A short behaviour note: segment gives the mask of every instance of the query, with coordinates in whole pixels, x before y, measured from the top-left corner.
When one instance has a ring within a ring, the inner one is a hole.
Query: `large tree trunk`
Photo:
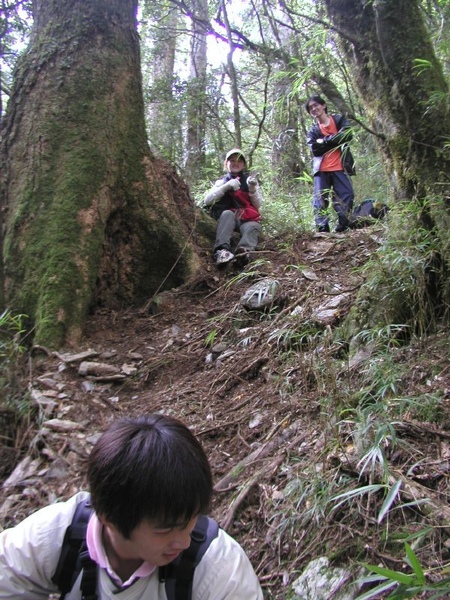
[[[440,173],[450,173],[450,154],[443,152],[444,146],[450,135],[449,107],[447,99],[449,90],[423,21],[419,0],[375,0],[371,3],[364,0],[325,0],[331,21],[339,33],[343,49],[352,68],[356,83],[367,108],[373,129],[380,134],[379,140],[390,170],[395,172],[398,179],[400,194],[408,198],[422,198],[431,190],[436,191],[435,184],[439,179]],[[419,67],[417,60],[423,61]]]
[[[424,320],[429,319],[438,305],[440,310],[449,304],[448,270],[450,266],[450,153],[446,145],[450,137],[449,90],[422,17],[419,0],[324,0],[331,21],[339,38],[370,118],[372,129],[378,133],[378,139],[389,173],[396,182],[397,199],[405,199],[416,204],[415,221],[408,215],[404,216],[403,232],[422,230],[432,232],[428,239],[438,240],[439,260],[436,251],[429,253],[429,261],[422,274],[424,285],[423,295],[428,297]],[[386,280],[374,265],[371,277],[360,298],[359,309],[350,315],[357,325],[372,326],[387,323],[404,323],[413,321],[415,308],[408,295],[410,273],[404,272],[404,285],[397,281],[395,290],[377,289],[375,282]]]
[[[2,183],[3,251],[5,303],[11,310],[29,315],[37,342],[53,346],[79,341],[87,314],[95,305],[118,306],[142,303],[160,289],[179,285],[193,269],[196,257],[188,238],[194,211],[186,189],[169,166],[156,160],[149,151],[145,132],[138,35],[136,31],[136,0],[34,0],[35,21],[30,46],[17,68],[14,88],[6,120],[2,156],[4,178]]]
[[[362,2],[358,0],[325,0],[331,20],[339,33],[347,57],[353,68],[356,83],[368,109],[373,128],[379,132],[382,149],[391,169],[396,172],[401,192],[409,198],[422,197],[436,182],[440,172],[449,173],[450,157],[442,154],[443,147],[450,134],[450,123],[447,100],[448,88],[440,65],[437,59],[422,17],[418,0],[377,0],[373,2]],[[427,66],[418,68],[416,60],[425,61]],[[437,168],[437,160],[442,168]]]

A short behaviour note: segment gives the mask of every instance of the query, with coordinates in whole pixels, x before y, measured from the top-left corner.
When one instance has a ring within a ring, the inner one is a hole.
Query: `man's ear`
[[[107,530],[115,535],[120,534],[120,533],[116,526],[109,521],[106,517],[99,515],[98,514],[98,518],[100,522],[104,529],[105,530]]]
[[[106,526],[111,527],[111,523],[102,515],[97,515],[97,517],[100,522],[103,526]]]

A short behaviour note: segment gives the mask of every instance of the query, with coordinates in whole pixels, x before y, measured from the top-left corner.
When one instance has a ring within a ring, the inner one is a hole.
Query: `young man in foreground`
[[[88,461],[88,477],[93,511],[87,526],[86,540],[89,556],[96,564],[96,593],[99,600],[167,599],[165,583],[160,580],[159,569],[171,564],[191,543],[191,535],[198,517],[209,509],[212,493],[212,477],[206,456],[200,444],[188,428],[175,419],[156,414],[147,417],[123,419],[116,422],[105,432],[93,448]],[[78,504],[89,496],[82,491],[66,502],[55,503],[34,513],[15,527],[0,533],[0,598],[34,600],[46,598],[59,590],[52,580],[58,565],[66,531],[71,523]],[[224,530],[220,530],[195,569],[192,588],[192,600],[263,600],[262,591],[252,567],[242,548]],[[82,598],[79,578],[65,600],[78,600]]]

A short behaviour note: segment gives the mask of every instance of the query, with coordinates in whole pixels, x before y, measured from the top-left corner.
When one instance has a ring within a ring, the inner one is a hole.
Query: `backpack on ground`
[[[57,568],[52,580],[60,590],[62,599],[71,591],[81,571],[83,571],[80,588],[83,600],[97,600],[97,565],[89,556],[86,541],[86,531],[88,522],[93,510],[90,504],[90,499],[88,498],[78,504],[71,523],[66,531]],[[217,537],[219,530],[218,522],[201,514],[191,535],[191,545],[171,563],[159,569],[159,575],[160,581],[165,582],[166,593],[168,600],[191,600],[194,571],[213,540]]]
[[[375,222],[373,221],[383,219],[387,214],[390,208],[385,204],[371,199],[367,199],[362,202],[352,211],[350,219],[351,227],[356,229],[368,226]]]

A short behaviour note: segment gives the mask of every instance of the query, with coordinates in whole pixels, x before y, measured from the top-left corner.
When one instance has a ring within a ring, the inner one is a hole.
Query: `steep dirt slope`
[[[100,431],[116,417],[161,411],[181,418],[199,436],[209,455],[216,482],[213,516],[244,545],[267,590],[276,598],[282,598],[289,580],[321,551],[330,553],[355,535],[343,514],[334,515],[335,523],[321,528],[311,519],[302,525],[310,533],[280,536],[280,528],[300,525],[293,520],[282,523],[288,506],[283,503],[286,486],[313,464],[319,469],[343,469],[338,450],[331,456],[326,444],[327,416],[323,409],[323,398],[334,394],[328,373],[319,378],[312,354],[302,350],[308,333],[331,331],[347,313],[365,277],[360,268],[379,246],[382,229],[369,228],[344,234],[309,234],[297,238],[289,246],[273,240],[266,242],[243,271],[232,266],[219,272],[205,255],[205,270],[201,277],[182,288],[160,294],[141,309],[110,313],[98,313],[90,319],[83,347],[56,353],[35,347],[28,375],[34,417],[23,421],[13,444],[4,448],[3,487],[0,496],[0,518],[5,526],[17,521],[32,510],[58,498],[66,498],[85,485],[84,470],[86,458]],[[243,294],[254,282],[274,280],[275,301],[263,310],[248,310],[239,303]],[[449,438],[437,438],[431,427],[416,427],[414,452],[429,453],[430,460],[440,460]],[[414,393],[441,389],[450,390],[449,373],[443,367],[440,381],[427,382],[429,366],[421,364],[420,351],[413,360],[417,366]],[[441,501],[448,493],[448,483],[433,486]],[[368,524],[359,516],[354,523],[362,529]],[[436,351],[435,363],[441,362],[441,355]],[[348,459],[347,472],[355,468]]]

